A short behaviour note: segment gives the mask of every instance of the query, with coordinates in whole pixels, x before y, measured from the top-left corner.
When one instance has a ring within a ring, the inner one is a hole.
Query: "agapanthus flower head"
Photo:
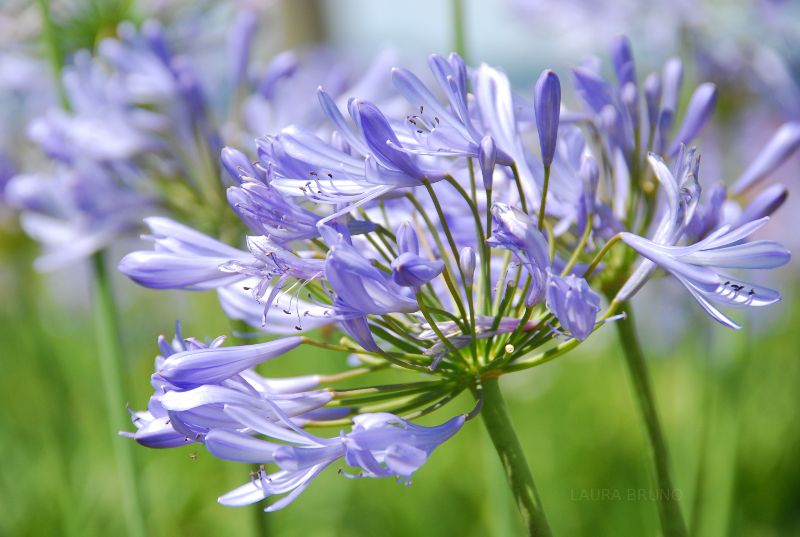
[[[238,238],[239,249],[174,224],[164,225],[153,252],[135,252],[123,259],[122,270],[149,287],[218,289],[225,312],[267,332],[285,334],[290,327],[304,334],[246,346],[182,351],[161,363],[154,378],[162,382],[159,404],[180,415],[179,432],[189,431],[219,458],[277,466],[219,499],[225,505],[242,505],[281,495],[268,511],[290,504],[326,467],[341,462],[356,469],[349,476],[409,478],[439,446],[481,410],[485,384],[496,377],[545,363],[589,339],[609,322],[624,319],[618,311],[660,268],[678,278],[715,320],[736,327],[716,306],[761,306],[776,302],[778,292],[725,275],[723,269],[771,269],[788,262],[789,253],[775,241],[747,241],[785,197],[779,189],[769,189],[739,211],[736,225],[724,222],[722,206],[732,202],[724,186],[701,189],[699,150],[688,146],[708,121],[717,95],[714,86],[699,85],[683,118],[677,116],[683,67],[675,60],[639,83],[630,43],[623,37],[614,42],[612,57],[617,82],[605,81],[595,67],[576,68],[573,84],[587,111],[578,114],[561,106],[561,83],[552,71],[545,71],[536,86],[532,105],[517,97],[503,72],[487,65],[471,68],[457,55],[430,57],[429,64],[440,98],[410,70],[393,69],[393,83],[410,106],[399,112],[356,94],[344,102],[322,88],[317,91],[320,109],[331,125],[324,129],[287,125],[256,140],[252,162],[243,150],[223,149],[221,162],[234,181],[227,201],[248,231]],[[303,344],[346,352],[355,368],[317,380],[286,397],[250,392],[248,368]],[[349,389],[331,388],[332,384],[383,369],[423,375],[419,381]],[[468,389],[479,400],[474,410],[428,428],[412,421],[446,406]],[[795,143],[784,132],[745,176],[759,178],[779,163]],[[337,437],[311,435],[304,425],[335,426],[342,431]],[[341,330],[340,342],[318,341],[310,329]],[[208,423],[208,409],[223,426]],[[157,441],[170,444],[169,431]],[[369,403],[380,400],[379,413]]]

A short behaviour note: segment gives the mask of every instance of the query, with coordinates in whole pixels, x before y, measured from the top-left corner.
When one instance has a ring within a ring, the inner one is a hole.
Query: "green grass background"
[[[686,299],[682,309],[658,311],[657,315],[688,315],[688,331],[643,335],[683,508],[696,536],[800,536],[800,428],[798,421],[800,374],[800,306],[785,300],[755,330],[736,333],[717,328]],[[73,298],[87,285],[80,270],[58,276],[55,283],[30,271],[31,245],[15,237],[2,256],[0,407],[0,535],[123,535],[124,522],[111,444],[124,441],[109,429],[92,333],[91,311]],[[659,530],[646,440],[613,329],[604,330],[573,353],[545,366],[504,378],[503,386],[553,529],[559,535],[657,535]],[[291,507],[265,517],[269,536],[474,536],[519,534],[519,523],[498,462],[479,420],[474,420],[434,454],[408,487],[389,480],[347,480],[330,468]],[[226,508],[215,503],[218,495],[248,480],[248,466],[216,460],[199,445],[173,450],[134,450],[150,535],[257,536],[257,508]],[[170,334],[176,317],[184,320],[184,334],[202,337],[231,332],[212,294],[161,293],[142,289],[119,277],[114,280],[122,308],[127,398],[135,409],[145,407],[158,333]],[[302,350],[263,366],[261,373],[276,376],[315,371],[337,371],[344,367],[344,356],[326,351]],[[472,404],[466,397],[430,418],[441,421]],[[783,275],[797,275],[788,266]],[[640,312],[649,305],[639,300]]]

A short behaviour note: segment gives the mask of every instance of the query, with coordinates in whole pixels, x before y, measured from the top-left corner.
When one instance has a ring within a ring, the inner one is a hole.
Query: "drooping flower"
[[[597,315],[600,310],[600,296],[590,288],[586,280],[572,274],[564,278],[551,274],[548,279],[546,295],[548,308],[556,317],[564,329],[568,330],[573,337],[581,341],[585,340],[594,329]]]
[[[732,229],[727,225],[712,233],[705,239],[690,246],[680,247],[658,244],[630,233],[621,233],[622,240],[643,256],[674,275],[713,318],[724,325],[736,329],[741,328],[717,308],[713,303],[732,307],[765,306],[780,300],[780,295],[774,290],[739,280],[719,272],[719,269],[763,269],[776,268],[789,262],[790,253],[777,242],[760,240],[751,242],[740,242],[765,224],[769,218],[763,218]]]
[[[270,474],[263,470],[248,483],[220,497],[219,501],[224,505],[246,505],[277,495],[286,495],[265,509],[268,513],[286,507],[327,467],[340,460],[359,470],[353,477],[398,477],[409,481],[412,474],[424,464],[436,448],[456,433],[465,422],[465,415],[460,415],[439,426],[427,427],[409,422],[389,413],[364,414],[354,417],[352,431],[337,438],[320,438],[296,429],[277,427],[264,427],[264,423],[251,415],[240,413],[243,425],[267,437],[271,440],[257,440],[247,435],[224,431],[215,431],[209,434],[206,441],[210,451],[218,456],[243,462],[276,463],[280,470]],[[284,443],[274,443],[273,439]]]

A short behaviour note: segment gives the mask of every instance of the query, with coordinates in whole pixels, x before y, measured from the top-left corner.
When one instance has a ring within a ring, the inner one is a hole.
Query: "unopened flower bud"
[[[535,117],[543,163],[546,168],[551,166],[555,151],[560,116],[561,88],[558,76],[551,70],[544,70],[535,84],[534,97],[534,105]]]
[[[459,261],[460,266],[463,273],[465,287],[470,287],[473,285],[475,268],[476,268],[476,255],[474,249],[468,246],[463,248],[460,252]]]

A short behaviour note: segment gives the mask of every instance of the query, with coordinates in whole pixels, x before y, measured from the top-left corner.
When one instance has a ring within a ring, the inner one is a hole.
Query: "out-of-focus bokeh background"
[[[715,325],[668,280],[659,281],[635,300],[684,511],[695,536],[800,536],[800,279],[794,262],[776,272],[784,300],[773,308],[751,315],[741,333]],[[14,212],[0,202],[0,535],[123,535],[124,525],[112,444],[129,441],[110,433],[93,338],[87,267],[80,264],[45,275],[32,270],[38,247],[20,231]],[[549,66],[568,78],[568,68],[596,55],[607,60],[609,42],[619,32],[630,36],[640,72],[655,69],[674,54],[683,57],[690,81],[715,81],[721,93],[714,125],[700,138],[704,181],[724,180],[747,163],[781,122],[800,117],[800,5],[790,0],[669,0],[657,4],[632,0],[507,0],[487,2],[465,1],[465,30],[468,60],[502,66],[526,96],[540,70]],[[657,535],[658,525],[646,439],[614,336],[605,332],[562,360],[504,380],[508,400],[554,531],[560,535]],[[260,17],[256,54],[265,61],[285,48],[324,45],[363,67],[382,49],[393,49],[398,64],[420,68],[430,52],[446,53],[453,47],[452,10],[448,1],[297,0],[229,3],[162,0],[62,0],[49,5],[64,57],[114,34],[119,23],[155,18],[174,31],[175,45],[199,63],[211,91],[218,71],[225,70],[224,37],[238,11],[251,9]],[[480,423],[475,421],[439,449],[407,488],[390,480],[348,480],[329,470],[291,507],[267,517],[265,534],[285,536],[516,535],[518,521],[500,466]],[[257,535],[265,530],[256,508],[222,508],[215,498],[248,478],[242,465],[222,463],[195,446],[169,451],[137,449],[135,464],[141,480],[148,532],[153,535]],[[0,7],[0,161],[22,169],[38,156],[26,141],[25,122],[57,102],[37,2],[7,0]],[[112,282],[121,307],[126,398],[135,409],[146,404],[158,334],[171,335],[176,318],[182,320],[185,335],[214,336],[232,331],[212,294],[151,292],[119,276]],[[769,234],[797,250],[800,159],[796,156],[779,171],[792,193],[781,214],[770,223]],[[302,352],[269,365],[273,375],[341,370],[346,357],[328,351]],[[138,243],[133,239],[115,244],[108,257],[115,262]]]

